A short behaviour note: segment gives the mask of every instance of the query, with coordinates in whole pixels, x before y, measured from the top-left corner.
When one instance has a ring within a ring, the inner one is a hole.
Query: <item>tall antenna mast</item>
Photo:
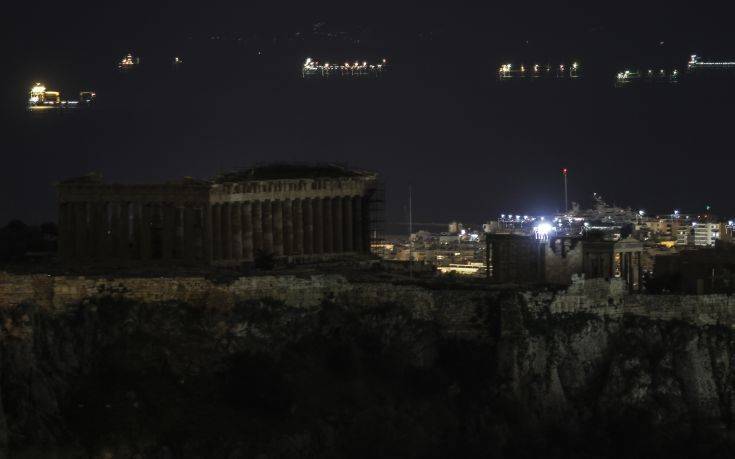
[[[560,171],[564,174],[564,213],[570,212],[569,211],[569,198],[567,194],[567,175],[569,171],[566,167]]]

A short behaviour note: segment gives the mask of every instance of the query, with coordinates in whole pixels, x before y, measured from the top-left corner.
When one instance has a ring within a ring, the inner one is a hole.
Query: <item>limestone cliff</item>
[[[0,438],[3,454],[19,457],[399,457],[713,457],[730,457],[733,446],[735,335],[731,328],[621,314],[616,316],[586,312],[553,313],[557,298],[514,291],[471,291],[368,284],[354,285],[340,282],[318,295],[305,288],[301,299],[272,290],[240,296],[209,293],[180,300],[141,301],[108,289],[74,304],[19,302],[0,309]]]

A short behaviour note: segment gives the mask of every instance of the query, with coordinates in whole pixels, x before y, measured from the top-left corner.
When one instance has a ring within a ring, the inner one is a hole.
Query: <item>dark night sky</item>
[[[482,7],[443,2],[444,8],[424,2],[299,3],[264,2],[259,6],[183,1],[164,5],[121,3],[108,7],[101,2],[50,4],[19,12],[10,28],[2,113],[2,166],[0,170],[0,224],[14,217],[34,223],[55,218],[54,180],[100,170],[107,179],[125,182],[159,181],[189,175],[206,179],[220,170],[268,160],[338,161],[380,172],[387,182],[389,221],[403,220],[408,184],[413,184],[416,221],[464,220],[476,224],[502,212],[553,212],[561,206],[559,168],[571,168],[570,198],[587,203],[592,192],[600,193],[613,203],[663,212],[675,207],[694,212],[709,204],[723,216],[735,215],[732,193],[732,117],[735,79],[622,89],[612,87],[614,72],[627,66],[684,65],[690,53],[735,59],[730,13],[713,1],[688,7],[671,2],[605,2],[604,6],[581,6],[592,2],[484,2]],[[525,59],[556,62],[580,59],[586,74],[579,81],[532,84],[500,84],[495,77],[498,63]],[[299,67],[306,56],[324,59],[389,58],[394,68],[380,80],[301,80]],[[28,88],[38,79],[70,96],[87,87],[99,92],[99,104],[92,112],[28,114],[23,107]],[[360,43],[327,40],[285,41],[285,37],[321,21],[329,31],[348,30]],[[115,71],[116,61],[129,50],[143,57],[143,66],[124,76]],[[167,65],[173,54],[185,58],[185,67],[174,73]]]

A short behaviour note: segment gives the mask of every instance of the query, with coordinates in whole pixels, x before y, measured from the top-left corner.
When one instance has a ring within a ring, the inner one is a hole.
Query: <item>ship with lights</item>
[[[302,77],[329,77],[333,76],[344,77],[379,76],[387,69],[388,64],[386,59],[376,62],[361,61],[347,62],[343,64],[335,64],[327,62],[321,63],[311,58],[307,58],[302,67]]]
[[[80,106],[88,106],[92,105],[96,97],[96,93],[92,91],[80,91],[78,100],[62,100],[60,91],[48,90],[43,83],[38,82],[34,84],[29,93],[28,104],[28,109],[33,111],[53,109],[59,109],[76,108]]]
[[[633,69],[626,69],[617,73],[615,82],[616,86],[621,87],[636,83],[679,83],[680,73],[678,69],[674,68],[675,69],[649,69],[645,70]]]
[[[570,63],[563,63],[556,65],[535,63],[530,65],[523,63],[519,64],[507,63],[501,65],[498,70],[498,76],[499,80],[503,81],[521,79],[529,79],[529,80],[546,78],[563,79],[574,79],[579,77],[581,73],[581,66],[577,61]]]
[[[121,59],[118,63],[118,69],[125,71],[127,70],[131,70],[140,64],[140,57],[134,57],[132,53],[129,53]]]
[[[691,71],[702,70],[715,70],[719,69],[730,70],[735,70],[735,61],[706,61],[702,60],[700,56],[694,54],[690,56],[690,59],[687,64],[687,69]]]

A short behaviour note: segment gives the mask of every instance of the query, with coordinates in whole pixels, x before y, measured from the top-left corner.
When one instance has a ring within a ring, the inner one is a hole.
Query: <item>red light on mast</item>
[[[567,175],[568,171],[568,169],[567,168],[563,168],[562,171],[564,175]]]

